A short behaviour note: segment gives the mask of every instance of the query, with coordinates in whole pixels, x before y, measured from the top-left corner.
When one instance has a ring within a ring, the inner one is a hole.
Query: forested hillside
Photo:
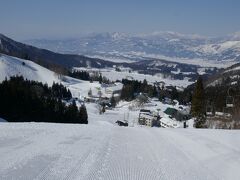
[[[71,92],[64,87],[63,85],[59,84],[53,83],[52,87],[48,87],[48,85],[33,81],[24,80],[23,77],[11,77],[10,80],[3,81],[0,85],[0,117],[12,122],[27,122],[31,121],[40,122],[45,122],[68,123],[88,123],[87,111],[83,104],[79,111],[74,100],[68,107],[63,101],[64,100],[66,101],[72,98]]]

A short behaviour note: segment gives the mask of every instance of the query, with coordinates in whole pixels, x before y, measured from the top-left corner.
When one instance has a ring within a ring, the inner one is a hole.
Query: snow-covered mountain
[[[0,82],[4,80],[6,78],[8,78],[12,76],[22,76],[30,80],[39,81],[51,85],[54,81],[57,82],[59,81],[57,74],[35,63],[31,61],[21,59],[14,57],[9,56],[1,54],[0,55]]]
[[[101,68],[99,67],[111,66],[112,68],[113,63],[99,59],[86,57],[81,55],[63,54],[51,52],[51,51],[44,49],[37,48],[26,44],[15,41],[1,34],[0,35],[0,53],[4,54],[8,54],[8,55],[25,59],[30,59],[30,60],[42,65],[48,68],[52,66],[56,66],[63,68],[71,68],[75,66],[88,67],[96,67]]]
[[[214,86],[218,85],[231,87],[235,87],[239,86],[240,74],[240,63],[237,63],[227,68],[222,70],[213,76],[210,76],[206,85],[209,86]]]
[[[97,82],[89,83],[91,82],[87,81],[80,80],[66,76],[61,76],[56,73],[37,64],[31,61],[26,60],[6,55],[2,54],[0,54],[0,83],[7,78],[8,79],[13,76],[22,76],[26,79],[44,83],[48,84],[50,87],[54,82],[56,83],[60,83],[69,88],[73,96],[79,98],[84,97],[87,95],[90,88],[92,89],[93,94],[97,94],[97,89],[101,89],[101,85]],[[103,91],[103,95],[105,95],[104,93]]]
[[[172,58],[199,59],[223,61],[230,61],[228,60],[240,61],[240,33],[237,33],[223,37],[213,38],[205,37],[193,34],[194,35],[188,35],[172,32],[156,32],[148,34],[143,34],[133,35],[114,32],[116,33],[98,33],[90,34],[73,39],[53,40],[30,40],[26,42],[38,47],[48,49],[56,52],[67,53],[81,54],[93,57],[103,57],[110,60],[115,61],[139,60],[148,58],[149,56],[157,58],[161,57]]]

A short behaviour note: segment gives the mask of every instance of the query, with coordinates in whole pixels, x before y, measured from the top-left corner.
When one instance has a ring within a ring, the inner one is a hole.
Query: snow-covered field
[[[150,83],[158,82],[162,81],[165,82],[166,85],[169,85],[181,87],[186,87],[191,84],[194,83],[187,80],[189,79],[179,80],[167,78],[164,78],[162,74],[151,75],[145,74],[139,74],[139,73],[134,71],[132,72],[127,71],[127,70],[119,72],[115,71],[115,69],[113,68],[100,69],[94,68],[84,68],[80,67],[82,68],[74,68],[76,69],[82,71],[80,70],[86,71],[90,71],[101,72],[102,75],[108,79],[112,81],[120,80],[125,79],[132,79],[140,81],[142,81],[145,79]]]
[[[204,59],[192,58],[194,59],[185,58],[173,57],[169,57],[161,55],[155,54],[147,54],[144,52],[135,52],[133,51],[127,54],[123,54],[126,56],[128,55],[131,57],[133,56],[145,58],[162,59],[172,62],[176,62],[193,65],[197,65],[203,67],[210,67],[225,68],[237,63],[231,60],[218,62],[216,60]]]
[[[91,179],[127,180],[182,179],[186,180],[199,179],[227,179],[236,180],[240,178],[240,173],[239,169],[240,165],[240,131],[220,130],[173,129],[169,129],[130,127],[126,128],[122,127],[118,127],[103,121],[99,121],[88,125],[78,125],[35,123],[4,123],[0,124],[0,179],[17,179],[21,180],[32,179],[80,179],[84,180]]]

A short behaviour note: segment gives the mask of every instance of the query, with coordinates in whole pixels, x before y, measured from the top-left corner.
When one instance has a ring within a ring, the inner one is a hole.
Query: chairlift
[[[213,106],[211,105],[207,105],[206,108],[206,115],[208,116],[212,116],[213,114]]]
[[[232,109],[226,108],[228,107],[223,107],[223,111],[225,119],[226,118],[230,118],[232,115]]]
[[[234,100],[233,96],[230,95],[230,90],[233,88],[230,87],[227,92],[228,96],[227,94],[226,101],[226,107],[229,108],[233,108],[234,106]]]
[[[212,103],[209,101],[207,101],[206,110],[206,115],[208,116],[212,116],[213,114],[213,108],[214,110]]]
[[[227,96],[226,101],[226,107],[231,108],[235,107],[234,106],[234,100],[233,96]]]

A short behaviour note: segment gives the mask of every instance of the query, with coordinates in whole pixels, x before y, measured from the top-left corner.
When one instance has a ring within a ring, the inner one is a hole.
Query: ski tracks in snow
[[[184,130],[152,128],[140,127],[120,127],[109,124],[83,125],[68,125],[41,123],[4,123],[0,128],[0,153],[2,154],[0,164],[0,179],[7,180],[11,179],[28,180],[132,180],[174,180],[189,179],[193,180],[218,179],[238,179],[240,174],[237,169],[240,165],[239,154],[239,150],[240,144],[236,141],[240,136],[238,131]]]

